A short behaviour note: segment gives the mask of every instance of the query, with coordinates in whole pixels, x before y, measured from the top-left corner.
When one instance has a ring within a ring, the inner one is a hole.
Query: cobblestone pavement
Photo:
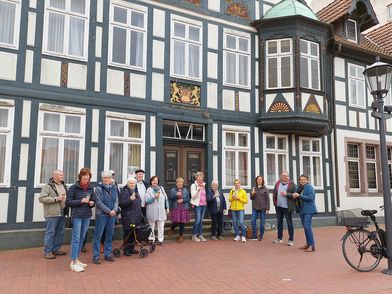
[[[101,265],[91,264],[92,253],[91,244],[87,245],[88,253],[82,253],[81,260],[89,264],[84,273],[73,273],[69,268],[69,256],[61,256],[54,260],[43,259],[42,248],[35,248],[0,252],[0,293],[48,293],[52,294],[69,293],[211,293],[381,293],[392,293],[392,277],[380,273],[387,265],[385,258],[377,269],[369,273],[360,273],[353,270],[345,263],[341,251],[341,238],[345,231],[343,227],[315,228],[317,250],[313,253],[306,253],[298,248],[304,244],[304,235],[302,230],[295,230],[295,245],[291,247],[287,246],[287,242],[277,245],[271,242],[276,236],[276,231],[266,232],[264,241],[235,242],[230,237],[223,241],[212,241],[196,243],[186,240],[182,245],[169,240],[164,247],[158,247],[154,253],[143,259],[138,256],[122,256],[113,263],[102,261]],[[69,246],[64,246],[62,250],[69,251]]]

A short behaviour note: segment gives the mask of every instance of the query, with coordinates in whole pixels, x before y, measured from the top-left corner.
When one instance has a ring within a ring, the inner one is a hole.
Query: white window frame
[[[21,12],[21,0],[0,0],[0,2],[4,2],[13,3],[16,5],[15,14],[15,21],[14,30],[13,43],[8,43],[0,42],[0,47],[10,48],[14,49],[18,49],[19,43],[20,24]]]
[[[349,101],[349,105],[353,107],[362,108],[366,108],[366,105],[367,95],[364,76],[360,73],[359,76],[352,76],[351,73],[350,67],[355,67],[357,72],[361,73],[365,70],[363,66],[360,66],[355,64],[349,63],[347,64],[348,74],[348,81],[347,85],[348,87]],[[356,88],[358,94],[361,90],[364,98],[363,105],[359,104],[359,100],[357,103],[353,103],[352,100],[351,82],[355,82]],[[360,82],[362,82],[363,87],[360,87]]]
[[[323,170],[322,149],[323,147],[321,138],[299,137],[300,142],[299,146],[300,150],[300,170],[301,174],[304,174],[304,166],[303,161],[303,157],[310,157],[310,170],[311,174],[305,174],[305,175],[309,177],[309,180],[314,187],[319,189],[323,188]],[[320,161],[320,168],[319,172],[320,179],[320,183],[318,186],[314,181],[314,171],[313,158],[316,158],[314,157],[318,157]],[[310,150],[308,151],[303,151],[303,141],[305,140],[309,141],[310,146]],[[314,151],[312,150],[314,141],[318,141],[320,150],[318,151]]]
[[[231,189],[234,185],[234,179],[239,179],[239,152],[246,152],[248,155],[248,167],[247,174],[248,182],[246,183],[241,182],[241,187],[250,189],[252,181],[250,177],[251,175],[250,169],[251,171],[250,144],[250,138],[251,134],[250,129],[232,128],[228,127],[223,129],[222,136],[223,149],[222,154],[222,187],[225,189]],[[226,185],[226,151],[235,152],[235,176],[231,180],[233,184],[231,185]],[[231,133],[235,134],[235,146],[226,146],[226,133]],[[247,147],[238,145],[239,140],[238,139],[240,134],[244,134],[247,135]]]
[[[107,112],[106,115],[105,142],[105,156],[106,160],[104,165],[106,170],[110,169],[110,143],[122,143],[124,147],[129,145],[127,144],[137,144],[141,145],[141,160],[139,168],[144,169],[145,167],[145,139],[147,135],[145,131],[145,117],[139,115],[123,114]],[[124,128],[124,137],[110,136],[110,120],[121,121],[126,125],[129,122],[141,124],[141,138],[129,138],[126,136],[127,128]],[[122,173],[123,175],[122,179],[115,178],[119,185],[125,185],[129,177],[127,167],[127,152],[123,152],[123,169]],[[124,151],[129,149],[125,148]]]
[[[264,133],[263,137],[264,143],[264,171],[265,177],[264,175],[266,185],[270,188],[274,187],[275,183],[280,177],[282,170],[281,171],[277,170],[279,169],[278,159],[278,155],[284,155],[286,159],[286,169],[288,169],[289,165],[288,166],[289,158],[289,145],[288,136],[286,135],[279,135],[267,133]],[[275,157],[275,173],[273,181],[273,185],[269,185],[269,176],[267,172],[267,155],[272,153]],[[275,148],[267,148],[267,137],[273,137],[275,140]],[[284,149],[278,149],[277,147],[278,143],[278,139],[284,139],[286,148]]]
[[[266,89],[290,88],[294,87],[293,86],[293,40],[290,38],[286,38],[284,39],[278,39],[270,40],[266,41],[265,51],[266,57],[266,69],[265,73],[266,79],[265,83],[266,85]],[[277,87],[270,87],[269,84],[269,75],[268,60],[271,58],[277,58]],[[282,75],[281,66],[282,62],[281,60],[285,57],[290,57],[290,85],[288,86],[282,86]],[[277,49],[277,53],[268,54],[268,44],[272,42],[277,42],[278,44]],[[287,52],[281,53],[281,43],[282,41],[286,41],[289,40],[290,42],[290,52]]]
[[[347,182],[349,191],[354,193],[361,192],[362,187],[361,178],[361,144],[357,142],[346,142],[346,150],[347,166],[346,164],[347,170]],[[349,168],[348,164],[349,162],[353,162],[357,163],[358,167],[358,178],[359,188],[351,188],[350,185],[350,179],[349,172],[348,168]],[[358,156],[357,158],[353,157],[349,157],[348,150],[348,146],[349,144],[358,146]]]
[[[0,187],[10,187],[11,174],[12,152],[13,137],[14,129],[14,116],[15,110],[14,106],[13,101],[5,100],[0,100],[0,102],[6,102],[0,106],[0,109],[4,109],[8,110],[8,120],[7,127],[0,128],[0,135],[6,135],[6,150],[5,155],[4,176],[4,181],[0,183]]]
[[[367,175],[366,177],[366,181],[369,193],[370,192],[378,192],[379,187],[378,182],[379,178],[378,177],[377,158],[378,154],[378,150],[379,146],[371,144],[365,144],[365,157],[364,155],[365,161],[365,166],[364,166],[366,173],[368,172],[367,168],[367,164],[369,163],[374,165],[375,169],[375,172],[376,188],[369,188],[369,183]],[[375,156],[375,158],[373,159],[367,157],[366,146],[372,147],[374,148]]]
[[[79,167],[79,171],[84,165],[85,133],[86,119],[85,115],[85,111],[81,109],[62,107],[63,112],[59,108],[55,108],[58,107],[53,105],[47,108],[42,107],[39,111],[38,118],[37,147],[36,155],[35,176],[35,187],[42,187],[46,183],[40,183],[41,174],[42,148],[42,144],[43,138],[59,138],[58,165],[56,169],[63,170],[64,158],[64,139],[76,139],[80,140]],[[44,113],[49,113],[56,114],[60,115],[60,131],[56,132],[48,131],[43,131],[44,117]],[[80,134],[75,134],[65,133],[64,129],[65,127],[65,117],[68,115],[73,116],[77,116],[81,118],[80,125]],[[74,184],[72,183],[65,183],[68,184]],[[51,107],[54,110],[50,110]],[[75,179],[78,177],[75,175]]]
[[[392,21],[392,4],[391,4],[387,6],[387,13],[388,21]]]
[[[356,21],[352,19],[348,19],[346,24],[345,25],[346,39],[353,42],[358,43],[358,32],[357,23]],[[348,34],[348,30],[347,25],[349,23],[354,23],[355,33],[355,39],[349,38]]]
[[[70,12],[70,6],[71,0],[66,0],[65,9],[66,10],[62,10],[49,6],[51,0],[46,0],[45,2],[44,25],[44,29],[42,49],[44,55],[59,56],[66,58],[87,61],[88,57],[88,50],[89,44],[88,42],[89,38],[90,4],[90,0],[86,0],[85,14],[81,14],[73,12]],[[55,12],[59,14],[65,15],[64,36],[64,43],[63,52],[57,52],[48,50],[49,16],[49,12]],[[85,19],[84,36],[83,42],[84,40],[83,56],[72,55],[68,53],[69,49],[69,24],[71,15],[81,18]]]
[[[171,19],[171,26],[170,49],[170,73],[172,77],[177,77],[183,79],[197,81],[202,81],[203,73],[203,38],[203,27],[201,22],[196,21],[175,15]],[[185,43],[185,75],[174,73],[174,41],[176,40]],[[188,63],[189,46],[190,44],[199,46],[199,77],[193,77],[189,76],[189,61]],[[185,26],[185,37],[184,39],[174,36],[174,23],[179,23]],[[199,37],[200,43],[189,39],[189,28],[190,26],[199,28]]]
[[[118,67],[127,68],[140,71],[146,71],[147,56],[147,26],[148,22],[147,7],[126,2],[122,1],[111,1],[110,8],[109,36],[108,61],[110,65]],[[120,63],[112,61],[113,45],[113,27],[115,26],[120,27],[126,30],[127,34],[126,49],[126,59],[125,64]],[[136,31],[144,34],[143,43],[143,66],[141,67],[130,65],[130,35],[131,31]],[[127,25],[120,23],[114,21],[114,7],[118,7],[127,10]],[[130,25],[131,21],[131,11],[135,11],[144,15],[144,28],[135,27]]]
[[[251,79],[252,79],[251,74],[251,62],[250,64],[251,56],[251,39],[249,34],[245,34],[237,31],[229,30],[224,30],[223,49],[223,78],[224,76],[223,82],[225,86],[235,87],[240,88],[250,89]],[[227,67],[226,60],[227,53],[235,54],[236,58],[236,74],[235,78],[236,82],[234,83],[230,83],[226,81],[227,75],[226,69]],[[247,73],[248,77],[246,86],[239,83],[239,79],[240,71],[239,73],[240,56],[247,56],[247,65],[248,69]],[[239,39],[246,39],[248,42],[248,51],[241,51],[239,48]],[[236,49],[230,48],[227,47],[227,36],[230,36],[236,39]]]
[[[315,42],[309,41],[301,38],[300,42],[305,42],[307,45],[307,54],[305,53],[300,52],[300,58],[304,58],[307,60],[308,68],[307,78],[308,82],[308,87],[305,87],[301,85],[301,87],[308,88],[306,89],[320,90],[320,79],[321,81],[320,72],[320,59],[319,44]],[[317,71],[318,79],[318,84],[316,88],[312,88],[312,70],[311,65],[312,61],[317,61],[317,65],[318,73]],[[317,46],[317,56],[312,55],[311,52],[311,45],[313,44]]]

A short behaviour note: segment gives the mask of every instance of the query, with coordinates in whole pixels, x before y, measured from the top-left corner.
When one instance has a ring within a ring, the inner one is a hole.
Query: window
[[[107,117],[106,142],[106,157],[109,161],[104,164],[108,164],[107,169],[113,170],[116,175],[116,179],[119,184],[125,184],[128,178],[132,175],[135,170],[144,167],[144,162],[142,156],[144,153],[144,122],[133,120],[124,119],[112,117]]]
[[[13,127],[14,107],[5,107],[1,106],[0,109],[0,186],[10,186],[11,162],[12,141],[13,137]]]
[[[250,40],[249,36],[245,37],[235,35],[226,33],[224,36],[224,73],[225,77],[224,80],[226,85],[233,86],[246,87],[250,87]]]
[[[110,42],[109,59],[112,64],[124,66],[136,69],[144,70],[146,62],[146,35],[147,25],[146,12],[116,5],[111,5],[110,24]]]
[[[163,126],[163,137],[168,138],[172,138],[185,140],[198,141],[205,141],[205,136],[204,132],[205,130],[204,125],[193,124],[178,122],[164,121]]]
[[[359,107],[364,107],[366,106],[365,95],[365,83],[363,74],[364,68],[365,67],[355,65],[353,64],[348,64],[348,76],[349,96],[350,106]]]
[[[300,61],[300,73],[301,87],[317,90],[321,89],[320,88],[320,73],[319,50],[319,45],[316,43],[308,41],[301,39],[300,44],[300,50],[301,54]]]
[[[45,53],[65,56],[73,58],[83,59],[87,59],[88,37],[88,32],[89,0],[47,0],[46,2],[45,19],[45,26],[44,51]]]
[[[201,26],[185,23],[175,20],[172,21],[171,54],[171,74],[182,78],[196,80],[201,80],[202,56],[202,28]]]
[[[10,47],[13,48],[17,48],[18,46],[20,15],[20,0],[0,0],[0,46]]]
[[[352,41],[357,42],[357,24],[355,20],[353,20],[349,19],[346,23],[346,37],[347,39]]]
[[[369,191],[377,191],[377,172],[376,151],[376,146],[372,145],[367,145],[365,146],[366,154],[366,172],[368,188]]]
[[[78,114],[54,112],[44,110],[39,112],[39,120],[38,151],[37,178],[36,182],[39,184],[45,184],[51,176],[54,170],[59,169],[64,172],[64,181],[68,184],[74,183],[77,178],[77,175],[84,162],[84,136],[85,116]]]
[[[391,4],[387,6],[388,14],[387,12],[388,16],[388,21],[391,21],[392,19],[392,4]]]
[[[287,136],[283,136],[265,135],[265,161],[266,167],[263,169],[267,171],[266,180],[267,186],[271,187],[275,185],[276,180],[278,180],[282,171],[286,171],[288,166],[288,141]]]
[[[292,55],[292,39],[280,39],[278,40],[271,40],[266,42],[266,62],[267,70],[266,68],[267,89],[278,88],[292,87],[293,74]]]
[[[350,191],[355,192],[359,192],[361,188],[360,177],[360,149],[359,144],[354,144],[350,143],[347,145],[348,163],[348,169],[349,185]]]
[[[321,151],[321,139],[317,139],[302,138],[300,141],[300,146],[301,168],[301,173],[308,176],[310,181],[314,187],[322,188],[322,169],[321,165],[322,159],[321,161],[322,156]]]
[[[234,179],[238,178],[241,182],[241,185],[245,187],[250,187],[250,148],[249,150],[250,142],[249,144],[250,134],[246,132],[224,131],[223,133],[224,149],[223,158],[224,165],[223,169],[224,173],[224,186],[228,187],[232,187]]]

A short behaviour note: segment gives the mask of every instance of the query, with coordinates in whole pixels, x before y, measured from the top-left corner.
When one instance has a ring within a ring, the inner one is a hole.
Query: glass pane
[[[285,40],[281,41],[281,53],[286,53],[291,52],[291,40]]]
[[[226,48],[234,49],[235,51],[236,47],[236,38],[232,36],[228,35],[226,35]]]
[[[319,157],[313,157],[313,180],[312,178],[313,184],[314,186],[319,187],[321,186],[321,158]]]
[[[44,113],[43,122],[43,130],[46,131],[59,131],[60,129],[60,115],[58,114],[48,113]]]
[[[124,137],[124,122],[122,121],[115,120],[111,120],[110,123],[110,135],[113,136]]]
[[[164,123],[163,128],[163,137],[170,137],[170,138],[174,137],[174,126],[175,125],[171,124]]]
[[[83,14],[85,13],[85,4],[86,6],[85,0],[71,0],[71,11]]]
[[[77,134],[81,133],[81,117],[75,116],[66,116],[65,119],[65,132],[70,133],[77,133]],[[69,183],[68,181],[67,183]]]
[[[182,42],[174,41],[174,54],[173,71],[175,74],[184,75],[185,75],[185,44]]]
[[[49,13],[48,36],[48,42],[47,47],[49,51],[57,52],[61,53],[63,52],[64,44],[64,36],[65,16],[63,15],[54,13],[50,12],[52,13]]]
[[[64,165],[63,163],[64,179],[65,183],[74,183],[77,178],[78,173],[79,169],[79,163],[80,141],[78,140],[64,140]]]
[[[138,123],[129,122],[128,125],[128,137],[133,138],[141,138],[141,125],[142,124]]]
[[[282,154],[278,154],[278,168],[277,172],[279,172],[276,174],[281,174],[282,172],[287,170],[286,161],[286,155]]]
[[[8,126],[8,111],[9,113],[8,109],[1,109],[0,107],[0,128],[7,128]]]
[[[186,26],[184,24],[178,23],[176,23],[178,22],[174,23],[174,36],[182,38],[185,38],[185,32]]]
[[[275,149],[275,137],[271,137],[269,136],[267,137],[266,138],[266,148],[273,149]]]
[[[204,128],[205,127],[201,126],[194,125],[193,128],[193,140],[198,140],[203,141],[204,139]]]
[[[127,24],[127,10],[122,8],[120,8],[116,6],[114,6],[113,16],[114,20],[114,21],[119,22],[125,24]]]
[[[226,159],[225,164],[225,172],[226,186],[231,186],[233,185],[233,181],[235,178],[235,152],[231,151],[226,151],[225,154]]]
[[[110,153],[109,164],[109,168],[114,171],[118,180],[119,181],[123,181],[123,144],[121,143],[110,143]]]
[[[356,67],[352,65],[349,65],[349,68],[350,76],[355,77],[357,76],[356,71]]]
[[[358,92],[358,104],[361,106],[365,106],[365,94],[364,81],[358,81],[357,86],[358,84],[357,94]]]
[[[350,188],[353,189],[358,189],[360,188],[359,175],[359,166],[358,162],[354,162],[350,161],[348,163],[349,182]]]
[[[248,171],[249,167],[248,162],[248,152],[239,152],[239,178],[241,182],[242,185],[247,186],[248,184]]]
[[[311,178],[312,177],[311,170],[311,163],[310,156],[303,156],[302,158],[303,170],[303,174]]]
[[[358,158],[359,156],[359,146],[356,144],[348,144],[347,147],[348,147],[347,149],[348,153],[348,157],[354,158]]]
[[[302,40],[300,42],[300,52],[306,54],[308,53],[308,43],[306,41]]]
[[[112,57],[112,61],[118,63],[125,64],[126,60],[126,30],[121,28],[115,27],[113,27],[113,38]]]
[[[311,60],[311,69],[312,85],[312,89],[319,89],[319,64],[318,60]]]
[[[0,135],[0,183],[4,183],[5,177],[5,170],[6,154],[6,150],[7,136],[5,135]]]
[[[300,60],[300,79],[301,87],[309,88],[308,69],[308,58],[301,57]]]
[[[239,134],[239,146],[243,147],[247,147],[248,145],[248,135],[246,134]]]
[[[277,58],[269,58],[268,61],[268,87],[271,88],[276,88],[277,86],[278,79],[277,66]]]
[[[310,151],[310,140],[302,140],[302,151]]]
[[[249,83],[249,56],[245,55],[239,55],[239,84],[245,86],[247,86]]]
[[[141,32],[131,31],[131,45],[130,64],[131,66],[142,67],[143,67],[143,56],[144,50],[143,52],[144,38],[144,33]]]
[[[267,185],[269,185],[270,186],[275,184],[276,178],[276,172],[275,159],[275,155],[273,154],[267,154],[266,161],[267,159]]]
[[[267,54],[276,54],[277,52],[277,41],[270,41],[269,43],[268,41]]]
[[[286,150],[286,139],[284,138],[278,138],[278,149],[281,150]]]
[[[375,148],[376,147],[372,146],[367,145],[366,148],[366,158],[369,159],[375,159],[376,157]]]
[[[377,185],[376,170],[376,164],[374,163],[366,163],[367,174],[368,188],[371,189],[377,189]]]
[[[64,11],[65,7],[65,0],[50,0],[50,7],[58,8],[59,9],[63,9]]]
[[[70,19],[69,38],[69,54],[77,56],[83,56],[84,44],[84,30],[85,20],[83,19],[71,17]]]
[[[2,1],[0,1],[0,42],[2,43],[13,44],[14,42],[14,36],[16,9],[16,5],[13,3],[6,2]]]
[[[313,56],[317,57],[319,55],[318,52],[318,44],[312,43],[310,43],[310,54]]]
[[[392,148],[390,147],[388,147],[387,150],[387,157],[388,161],[392,160]]]
[[[48,180],[52,175],[53,171],[59,168],[58,164],[59,140],[60,139],[52,138],[43,138],[42,141],[41,160],[41,164],[40,183],[46,183]]]
[[[200,76],[200,71],[199,67],[200,67],[199,61],[200,53],[200,46],[198,45],[189,45],[189,65],[188,63],[189,69],[189,76],[192,77],[196,77],[196,78]]]
[[[178,129],[180,133],[182,139],[186,139],[189,131],[190,126],[186,124],[178,124]]]
[[[190,26],[189,29],[189,39],[193,41],[199,42],[200,40],[200,29],[201,28],[197,27]]]
[[[142,28],[144,28],[144,15],[145,14],[134,11],[131,11],[131,25],[134,26]]]
[[[235,146],[235,133],[226,133],[226,146]]]
[[[320,141],[317,140],[313,140],[312,143],[312,151],[315,152],[320,152]]]
[[[226,52],[226,82],[232,84],[236,84],[236,56],[234,53]]]
[[[356,38],[356,23],[357,22],[348,20],[346,24],[346,29],[347,39],[354,40],[355,42]]]
[[[127,172],[130,173],[141,167],[141,145],[137,144],[129,144],[128,147],[128,165]]]
[[[281,76],[282,82],[281,80],[282,86],[283,87],[287,87],[291,86],[291,57],[282,57],[281,60]]]
[[[239,50],[241,51],[248,52],[249,50],[249,44],[248,46],[249,41],[248,39],[240,38],[239,39]]]
[[[357,105],[357,94],[356,81],[352,79],[349,79],[350,87],[351,91],[350,96],[350,100],[351,104]]]

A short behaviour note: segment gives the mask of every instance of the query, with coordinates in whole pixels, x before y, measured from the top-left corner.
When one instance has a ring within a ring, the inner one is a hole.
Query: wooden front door
[[[169,192],[171,188],[175,187],[176,183],[176,178],[181,177],[184,179],[184,183],[185,187],[189,189],[191,184],[194,182],[194,177],[197,172],[202,171],[205,173],[204,165],[205,167],[205,149],[201,147],[197,148],[185,146],[164,145],[164,184],[165,190]]]

